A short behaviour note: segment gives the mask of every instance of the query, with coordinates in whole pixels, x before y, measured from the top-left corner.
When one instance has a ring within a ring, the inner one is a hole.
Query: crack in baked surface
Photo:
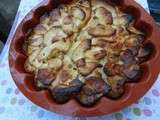
[[[48,13],[44,14],[40,19],[40,23],[32,30],[24,45],[26,49],[26,53],[28,57],[24,66],[27,72],[33,72],[35,75],[35,83],[38,88],[50,90],[54,100],[59,103],[64,103],[74,97],[83,105],[90,106],[97,102],[102,96],[105,96],[112,99],[117,99],[123,95],[124,91],[123,87],[126,82],[136,82],[140,79],[142,72],[140,65],[143,62],[147,60],[152,51],[152,44],[143,44],[145,36],[144,33],[134,27],[135,20],[133,15],[122,12],[120,6],[111,5],[103,0],[73,0],[73,2],[71,3],[59,6]]]

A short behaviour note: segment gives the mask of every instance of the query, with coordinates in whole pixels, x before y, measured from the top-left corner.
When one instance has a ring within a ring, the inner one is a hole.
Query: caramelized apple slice
[[[129,65],[128,65],[123,68],[123,72],[126,77],[127,77],[129,82],[135,82],[139,80],[142,74],[142,70],[140,69],[139,65],[133,64]]]
[[[111,27],[113,26],[109,26],[97,25],[97,26],[92,28],[92,26],[88,31],[88,33],[93,36],[96,37],[107,37],[111,36],[115,33],[115,29],[113,28]]]
[[[112,24],[113,20],[112,15],[108,10],[103,7],[98,7],[100,8],[97,8],[94,10],[96,18],[97,16],[99,20],[99,23],[103,25]]]
[[[105,57],[106,56],[106,52],[103,48],[97,47],[92,47],[91,49],[86,51],[85,53],[85,57],[88,59],[97,60],[99,60]]]
[[[108,44],[109,43],[113,43],[117,41],[112,37],[96,37],[98,38],[93,38],[92,41],[92,45],[94,45],[98,46],[102,48],[106,47]]]
[[[63,103],[67,102],[70,98],[80,92],[81,88],[82,88],[83,84],[80,80],[76,79],[72,81],[71,81],[69,85],[67,86],[61,86],[63,85],[57,86],[53,89],[51,89],[51,92],[55,101],[59,103]]]
[[[97,66],[97,63],[95,62],[86,62],[84,66],[82,66],[78,67],[79,72],[81,75],[86,76],[90,74]]]
[[[124,78],[120,76],[114,76],[112,77],[108,77],[108,79],[107,79],[109,84],[111,88],[111,91],[110,92],[106,94],[106,96],[112,99],[116,99],[120,98],[123,94],[124,92],[124,88],[123,87],[125,82],[125,78]]]
[[[82,88],[81,92],[77,95],[77,100],[82,104],[86,106],[90,106],[95,104],[103,95],[108,93],[110,90],[110,88],[102,79],[94,77],[90,77],[86,79],[85,84]]]
[[[37,70],[35,77],[35,81],[37,85],[38,85],[38,81],[42,83],[41,84],[45,85],[43,86],[47,86],[51,85],[51,83],[55,80],[57,72],[56,70],[52,68],[53,69],[47,68],[49,69],[41,69]],[[41,87],[41,86],[37,86],[40,87]]]
[[[102,48],[106,47],[107,43],[107,41],[103,39],[99,38],[93,38],[92,40],[92,44],[93,46],[97,46]]]
[[[68,35],[74,34],[73,33],[78,31],[78,27],[74,25],[73,20],[74,20],[72,16],[68,15],[64,17],[62,23],[62,28],[64,32]]]
[[[137,62],[135,60],[135,56],[134,55],[130,49],[127,49],[121,53],[120,58],[124,63],[125,64],[131,64]]]
[[[112,76],[117,74],[121,74],[122,69],[121,65],[111,62],[107,62],[104,66],[103,69],[104,73],[108,76]]]
[[[72,6],[71,4],[71,8],[69,5],[70,11],[69,11],[73,17],[73,22],[76,27],[77,25],[79,29],[83,28],[89,20],[91,17],[91,8],[90,1],[86,0],[82,0],[78,1],[73,2]]]
[[[125,41],[125,46],[130,48],[131,47],[135,47],[136,46],[137,47],[141,45],[143,43],[144,39],[143,37],[139,35],[136,35],[132,34],[134,35],[131,34]]]

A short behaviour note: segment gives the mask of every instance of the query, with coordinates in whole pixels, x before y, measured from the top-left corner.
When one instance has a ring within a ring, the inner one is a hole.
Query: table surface
[[[0,94],[1,92],[0,99],[0,120],[104,120],[156,120],[160,120],[160,105],[159,107],[160,101],[160,75],[158,79],[152,87],[147,93],[147,94],[138,101],[130,106],[127,107],[122,110],[107,116],[96,117],[88,118],[76,118],[59,115],[45,110],[44,109],[37,106],[27,99],[17,88],[11,77],[9,70],[8,61],[8,50],[9,44],[13,34],[10,34],[9,38],[8,39],[7,44],[0,58],[2,58],[0,62]],[[14,24],[12,28],[11,33],[14,33],[17,26],[24,17],[28,11],[42,0],[21,0],[21,3],[16,16]],[[145,8],[148,12],[148,5],[146,0],[136,0]]]

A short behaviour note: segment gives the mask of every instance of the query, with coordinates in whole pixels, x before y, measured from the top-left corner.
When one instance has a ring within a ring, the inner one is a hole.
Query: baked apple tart
[[[152,52],[152,44],[144,43],[145,35],[143,32],[134,27],[135,20],[134,16],[123,12],[119,6],[114,5],[102,0],[75,0],[68,4],[58,6],[58,7],[40,17],[40,23],[33,28],[25,41],[24,46],[26,54],[28,57],[24,65],[27,72],[31,72],[35,74],[35,85],[41,90],[48,89],[57,103],[66,103],[69,99],[74,98],[82,104],[86,106],[92,106],[103,96],[113,99],[117,99],[121,97],[125,91],[124,90],[124,84],[127,82],[137,82],[140,78],[143,72],[140,66],[143,62],[147,60]]]

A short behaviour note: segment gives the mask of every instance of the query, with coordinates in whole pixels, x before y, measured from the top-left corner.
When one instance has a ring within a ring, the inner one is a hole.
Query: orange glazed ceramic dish
[[[160,59],[159,54],[160,41],[158,41],[159,35],[159,30],[156,26],[153,20],[141,7],[131,0],[111,1],[113,0],[86,0],[60,1],[46,0],[30,12],[24,19],[17,30],[11,45],[9,58],[11,73],[18,87],[30,100],[48,110],[62,114],[74,116],[94,116],[108,114],[116,111],[138,100],[151,86],[154,82],[158,74],[160,68],[158,68]]]

